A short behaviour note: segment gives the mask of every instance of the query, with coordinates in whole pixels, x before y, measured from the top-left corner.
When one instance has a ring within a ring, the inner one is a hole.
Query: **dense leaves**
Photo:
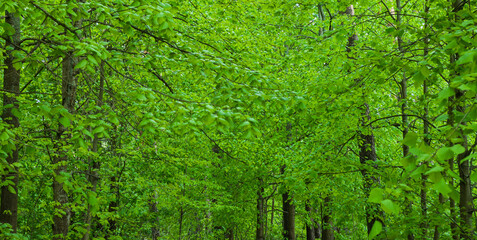
[[[0,1],[0,38],[3,101],[0,125],[0,158],[2,181],[0,238],[13,239],[325,239],[474,239],[476,234],[474,208],[474,187],[477,176],[474,171],[477,131],[477,17],[475,4],[467,1],[275,1],[207,1],[56,0],[52,1]]]

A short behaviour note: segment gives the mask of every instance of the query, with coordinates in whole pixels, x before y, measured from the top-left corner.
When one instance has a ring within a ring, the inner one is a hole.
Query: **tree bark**
[[[263,179],[259,179],[259,188],[257,192],[257,214],[256,235],[256,240],[265,240],[265,220],[266,222],[265,215],[265,198],[263,197],[264,191],[264,189],[262,185],[263,183]]]
[[[284,239],[289,240],[295,240],[295,207],[292,201],[294,201],[293,200],[288,191],[287,191],[282,194],[283,217],[283,235]]]
[[[99,174],[98,172],[100,168],[100,163],[95,157],[91,161],[91,170],[88,179],[91,184],[91,191],[96,193],[97,185],[99,178]],[[101,107],[103,103],[104,87],[104,80],[105,76],[104,67],[104,62],[101,62],[100,67],[100,78],[98,94],[98,98],[96,104],[99,107]],[[83,240],[90,240],[92,222],[91,207],[88,203],[88,207],[86,215],[85,222],[87,225],[87,229],[85,234]],[[98,134],[95,134],[93,139],[91,151],[96,153],[98,151],[99,139]]]
[[[453,198],[449,198],[450,218],[450,223],[451,235],[453,240],[457,240],[459,239],[458,232],[457,217],[455,201]],[[446,124],[449,126],[454,126],[454,107],[451,105],[449,105],[448,110],[448,119]],[[454,171],[454,159],[452,158],[448,160],[448,162],[450,171]],[[449,185],[454,186],[454,182],[453,178],[450,178],[449,183]],[[454,97],[450,97],[448,102],[450,102],[454,101]],[[452,144],[449,141],[448,145]]]
[[[312,216],[313,210],[311,206],[310,205],[310,200],[307,200],[305,203],[305,210],[308,215],[308,220],[306,224],[306,240],[314,240],[316,239],[315,232],[315,222]]]
[[[18,112],[18,105],[16,97],[19,93],[20,81],[20,70],[14,67],[15,62],[20,61],[12,55],[12,52],[20,49],[21,34],[20,23],[20,18],[13,15],[13,13],[6,12],[5,19],[5,23],[11,25],[15,32],[10,36],[5,36],[6,57],[4,61],[5,68],[4,71],[4,83],[3,88],[6,92],[3,96],[3,106],[14,105],[10,107],[4,108],[2,115],[3,120],[14,128],[18,128],[20,125],[18,117],[11,111],[15,108]],[[11,164],[18,162],[19,156],[17,143],[12,148],[6,159],[8,165],[8,175],[3,177],[13,182],[11,185],[1,187],[0,222],[10,224],[14,233],[17,231],[18,205],[18,175],[16,167]],[[13,191],[8,190],[10,186]]]
[[[330,197],[326,196],[323,201],[322,212],[323,210],[322,223],[322,240],[334,240],[334,232],[332,227],[333,227],[331,206],[332,202]]]
[[[295,207],[293,203],[293,198],[291,194],[290,194],[288,190],[284,190],[286,191],[282,194],[283,221],[283,235],[284,239],[289,240],[294,240],[296,239],[295,230]],[[287,123],[286,129],[289,133],[288,134],[287,140],[290,141],[292,137],[290,132],[292,127],[291,123]],[[281,174],[284,175],[285,173],[286,165],[284,164],[281,168]]]
[[[364,133],[361,129],[358,132],[358,136],[359,156],[360,162],[363,167],[361,171],[364,183],[363,186],[365,196],[368,197],[372,186],[377,186],[379,183],[379,179],[375,177],[367,170],[367,166],[372,166],[376,168],[374,164],[377,160],[374,135],[372,131],[372,126],[368,126],[368,122],[370,121],[369,105],[364,101],[361,111],[361,119],[360,123],[361,127],[366,129]],[[366,217],[368,234],[370,233],[373,226],[376,221],[380,221],[384,227],[384,214],[377,207],[370,204],[366,204]],[[347,52],[350,53],[352,48],[355,46],[358,37],[355,33],[351,33],[347,43]],[[346,14],[350,16],[354,16],[354,8],[351,4],[346,10]],[[322,235],[326,235],[324,231]]]
[[[359,154],[360,162],[363,166],[363,170],[361,172],[363,176],[364,184],[363,189],[364,187],[365,196],[369,198],[369,194],[372,187],[379,185],[379,179],[374,176],[370,172],[366,170],[367,166],[372,166],[375,168],[377,167],[373,163],[377,161],[377,157],[375,147],[375,140],[370,126],[367,126],[367,121],[368,123],[370,119],[369,112],[369,106],[365,103],[362,110],[363,114],[361,124],[362,127],[367,127],[369,128],[367,133],[359,132],[359,146],[360,150]],[[378,207],[367,203],[366,208],[366,214],[368,235],[370,233],[373,226],[376,221],[380,221],[384,227],[384,215],[381,210],[378,209]]]
[[[462,132],[461,127],[466,124],[464,120],[462,120],[454,127],[462,141],[461,144],[464,147],[465,151],[457,156],[456,160],[458,165],[460,181],[459,180],[460,193],[459,203],[460,223],[460,237],[463,239],[474,239],[474,227],[472,223],[473,204],[472,187],[470,179],[471,169],[471,165],[469,160],[463,160],[472,153],[468,148],[468,140],[466,135]],[[454,89],[456,93],[454,98],[455,110],[465,115],[465,100],[463,91],[458,89]],[[455,22],[459,22],[462,20],[457,13],[463,9],[467,1],[459,0],[452,0],[452,11]],[[459,57],[460,56],[456,53],[451,55],[451,64],[454,64]],[[456,68],[451,74],[451,78],[460,74]]]

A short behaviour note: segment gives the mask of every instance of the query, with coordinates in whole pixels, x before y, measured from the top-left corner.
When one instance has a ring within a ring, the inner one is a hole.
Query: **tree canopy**
[[[473,163],[477,153],[477,8],[474,2],[462,0],[367,1],[223,0],[164,0],[50,0],[26,1],[4,0],[0,2],[0,61],[3,103],[0,108],[0,164],[1,186],[0,209],[0,238],[5,239],[303,239],[477,239],[477,220],[474,208],[477,177]]]

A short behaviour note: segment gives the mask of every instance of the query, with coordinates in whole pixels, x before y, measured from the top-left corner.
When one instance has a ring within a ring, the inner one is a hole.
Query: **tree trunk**
[[[371,126],[366,126],[370,119],[369,112],[369,106],[365,103],[363,106],[363,114],[361,124],[362,127],[368,128],[367,133],[359,132],[359,146],[360,150],[359,154],[360,162],[363,166],[363,170],[361,170],[362,176],[363,174],[365,196],[369,198],[369,194],[372,187],[379,185],[379,179],[374,176],[370,172],[366,170],[367,166],[371,166],[376,167],[373,163],[377,161],[374,136],[372,132]],[[368,235],[370,233],[373,226],[376,221],[380,221],[384,227],[384,215],[380,209],[379,211],[377,206],[369,204],[366,204],[366,214]]]
[[[294,240],[296,239],[295,232],[295,207],[293,203],[293,198],[291,194],[290,194],[288,190],[284,190],[286,191],[282,194],[283,217],[283,235],[284,239],[289,240]],[[286,130],[289,132],[288,137],[288,141],[292,141],[291,140],[292,137],[290,132],[292,127],[291,123],[287,123]],[[284,175],[285,173],[286,165],[281,166],[281,174]]]
[[[286,191],[286,192],[282,194],[283,214],[283,233],[284,239],[289,240],[295,240],[295,207],[293,203],[292,202],[293,200],[288,191]]]
[[[15,31],[13,35],[9,36],[5,36],[6,57],[4,61],[5,68],[4,69],[4,83],[3,88],[6,92],[3,96],[3,106],[12,105],[12,107],[4,108],[2,115],[3,120],[14,128],[18,128],[20,124],[18,117],[13,114],[13,109],[18,109],[18,104],[15,96],[19,95],[20,77],[20,70],[14,67],[15,62],[20,61],[12,55],[12,52],[20,49],[21,34],[20,23],[20,18],[15,16],[12,13],[6,12],[5,19],[5,24],[10,24]],[[9,165],[7,170],[8,174],[5,178],[13,182],[11,184],[2,187],[1,191],[0,222],[10,224],[14,233],[17,231],[18,203],[18,175],[16,167],[11,164],[18,162],[19,157],[18,150],[18,146],[13,145],[11,151],[8,155],[6,160]],[[8,50],[9,47],[13,50]]]
[[[53,183],[53,198],[55,202],[55,213],[53,218],[54,224],[53,229],[54,239],[61,239],[67,236],[70,220],[71,211],[67,205],[68,201],[68,195],[64,188],[62,183],[55,177]],[[65,53],[62,64],[62,104],[69,112],[73,114],[75,110],[76,93],[77,85],[77,81],[74,75],[74,66],[73,51],[69,51]],[[67,173],[67,153],[64,148],[66,148],[68,144],[68,140],[69,136],[65,136],[64,134],[67,128],[60,123],[57,136],[55,140],[55,150],[56,154],[53,158],[55,176],[61,176]]]
[[[53,199],[55,203],[55,213],[53,219],[54,224],[53,229],[54,239],[62,239],[67,236],[70,223],[71,211],[68,206],[68,195],[64,188],[63,183],[58,181],[57,177],[68,173],[68,158],[67,154],[70,136],[63,134],[69,129],[60,123],[58,123],[58,130],[54,145],[56,155],[53,158],[53,163],[55,167],[54,172],[55,177],[53,181]],[[65,52],[62,63],[62,105],[71,115],[75,114],[75,107],[77,87],[77,80],[75,70],[74,70],[77,60],[74,56],[73,50],[69,50]],[[78,29],[82,24],[82,20],[73,22],[73,25]],[[69,30],[65,29],[65,34],[70,34]],[[70,14],[67,15],[71,18]],[[81,2],[85,0],[80,0]]]
[[[334,240],[334,232],[332,227],[333,225],[332,220],[332,216],[331,206],[332,202],[330,197],[328,196],[324,198],[323,203],[322,209],[323,213],[322,220],[322,240]]]
[[[154,221],[158,219],[154,219],[152,223],[150,224],[152,225],[151,230],[151,236],[152,240],[156,240],[160,237],[160,233],[159,230],[154,222]],[[149,212],[154,215],[157,214],[158,211],[157,206],[157,200],[155,195],[154,197],[152,197],[150,204],[149,203],[150,207]],[[182,208],[181,209],[182,211]],[[180,237],[179,238],[180,240]]]
[[[463,141],[461,144],[465,149],[464,153],[459,154],[456,159],[458,164],[460,180],[459,184],[460,190],[460,198],[459,204],[461,232],[461,239],[474,239],[474,230],[472,222],[473,205],[472,188],[470,177],[471,172],[470,161],[468,160],[462,161],[472,152],[468,148],[468,141],[467,136],[463,133],[461,133],[461,137]],[[457,104],[456,110],[462,113],[465,111],[465,107],[462,104],[464,103]],[[456,89],[456,101],[459,101],[459,98],[463,96],[462,91]],[[465,125],[464,121],[462,124]]]
[[[97,159],[93,157],[91,161],[92,167],[91,165],[91,170],[88,179],[91,184],[91,191],[96,193],[97,185],[99,178],[99,174],[98,172],[100,167],[100,163]],[[102,61],[100,65],[100,78],[98,95],[98,99],[96,105],[99,107],[101,107],[103,103],[104,85],[105,72],[104,71],[104,62]],[[85,234],[82,240],[89,240],[91,232],[92,220],[91,207],[89,203],[86,215],[85,222],[87,225],[87,229]],[[93,139],[91,152],[98,152],[99,139],[98,134],[95,134]]]
[[[458,240],[459,236],[458,237],[458,232],[457,217],[455,201],[453,198],[449,198],[450,218],[450,223],[451,235],[453,240]],[[454,107],[451,105],[449,105],[448,110],[448,116],[447,125],[450,126],[454,126]],[[452,158],[448,160],[448,162],[450,171],[454,171],[454,159]],[[449,185],[454,186],[454,183],[453,178],[450,178],[449,183]],[[449,97],[449,102],[453,101],[454,97]],[[448,142],[449,146],[452,143]]]
[[[316,236],[315,235],[315,227],[314,222],[315,222],[312,216],[313,210],[311,206],[310,205],[310,200],[306,200],[305,205],[305,211],[308,215],[308,220],[306,224],[306,240],[315,240]]]
[[[461,144],[464,147],[465,151],[456,157],[460,179],[459,183],[460,191],[459,211],[460,215],[460,237],[463,239],[474,239],[474,227],[472,223],[473,204],[472,187],[470,179],[471,169],[471,165],[469,160],[463,160],[472,153],[468,148],[468,140],[466,135],[461,131],[461,127],[466,124],[464,120],[461,120],[454,128],[458,134],[462,141]],[[465,100],[463,91],[455,88],[455,110],[465,115]],[[455,23],[462,21],[457,13],[462,10],[467,2],[462,0],[452,0],[452,10]],[[454,63],[459,58],[458,54],[451,54],[451,63]],[[451,79],[460,74],[456,68],[451,74]]]
[[[263,179],[259,179],[259,189],[257,192],[257,214],[256,235],[256,240],[265,240],[265,231],[264,233],[265,228],[264,225],[266,220],[265,219],[265,210],[264,212],[265,198],[263,197],[264,191],[264,189],[262,185],[263,183]]]

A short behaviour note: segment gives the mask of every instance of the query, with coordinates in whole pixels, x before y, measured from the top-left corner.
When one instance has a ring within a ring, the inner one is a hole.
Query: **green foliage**
[[[305,225],[321,222],[329,212],[336,239],[365,239],[368,217],[377,217],[368,239],[391,238],[400,239],[413,232],[417,238],[430,238],[420,228],[437,228],[443,238],[452,236],[451,226],[441,224],[456,221],[455,210],[440,202],[439,193],[448,201],[459,201],[460,183],[468,177],[473,185],[477,180],[473,166],[471,175],[463,178],[458,169],[464,162],[475,159],[477,72],[477,18],[469,3],[460,11],[451,11],[449,1],[419,1],[403,6],[400,23],[391,3],[380,1],[223,1],[151,1],[106,0],[90,1],[7,1],[0,2],[0,15],[7,11],[21,17],[22,46],[10,54],[15,58],[14,67],[22,71],[19,94],[4,92],[5,96],[17,96],[18,106],[4,103],[2,113],[9,109],[20,119],[20,128],[12,128],[4,118],[0,123],[0,161],[3,186],[10,192],[15,193],[13,178],[6,176],[12,169],[19,173],[18,195],[19,199],[18,234],[7,224],[0,225],[1,239],[52,239],[53,216],[67,213],[54,201],[53,182],[61,183],[68,196],[67,207],[72,213],[67,239],[82,239],[87,233],[90,239],[180,239],[217,239],[231,233],[238,239],[252,239],[255,235],[258,191],[264,191],[267,240],[281,238],[282,194],[288,192],[297,208],[296,233],[299,239],[305,239]],[[63,59],[73,53],[76,90],[73,112],[64,107],[64,90],[73,87],[63,84]],[[16,30],[0,17],[1,68],[5,70],[7,53],[14,49],[5,42]],[[376,160],[363,161],[361,153],[375,149]],[[17,147],[20,161],[12,165],[6,160]],[[374,137],[375,147],[365,146],[361,134]],[[427,194],[427,209],[421,209],[421,190]],[[344,13],[349,5],[354,5],[355,17]],[[407,96],[401,94],[403,78],[407,81]],[[55,172],[58,166],[65,166],[67,171]],[[357,38],[352,46],[349,42],[354,33]],[[366,216],[366,209],[374,209],[371,216]],[[305,211],[305,204],[310,204],[312,211]],[[65,156],[65,160],[54,162],[60,156]],[[401,154],[407,146],[410,154]]]

